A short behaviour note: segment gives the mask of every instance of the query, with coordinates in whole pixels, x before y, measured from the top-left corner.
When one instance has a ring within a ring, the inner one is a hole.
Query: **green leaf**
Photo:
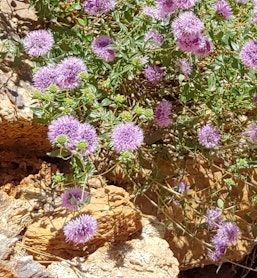
[[[239,50],[239,45],[236,43],[232,41],[230,41],[230,45],[232,49],[232,50],[236,51]]]
[[[86,26],[86,23],[83,19],[79,18],[77,20],[80,25],[85,26]]]
[[[213,74],[209,76],[208,79],[208,87],[209,91],[211,91],[215,90],[216,86],[216,76]]]
[[[113,103],[112,102],[110,99],[106,98],[104,99],[103,99],[101,103],[103,107],[104,106],[108,106]]]
[[[76,10],[81,10],[81,5],[79,3],[75,3],[77,4],[73,5],[73,8]]]
[[[74,157],[76,162],[76,166],[78,167],[83,171],[84,171],[84,167],[81,160],[77,157]]]
[[[222,199],[218,199],[217,202],[218,207],[222,209],[223,209],[224,205],[224,201]]]
[[[86,205],[90,203],[91,199],[91,195],[88,195],[87,199],[86,200],[83,204]]]

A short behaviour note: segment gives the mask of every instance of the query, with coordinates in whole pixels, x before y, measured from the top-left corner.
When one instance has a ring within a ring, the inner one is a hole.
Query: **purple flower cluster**
[[[78,209],[79,207],[80,202],[85,202],[88,196],[88,193],[85,192],[84,195],[81,193],[83,193],[81,188],[79,187],[72,187],[74,188],[69,188],[65,190],[61,197],[62,201],[62,206],[63,206],[69,210],[71,211],[74,210]],[[82,198],[82,194],[83,195],[83,201]]]
[[[230,245],[235,243],[239,235],[239,229],[236,225],[231,222],[223,222],[218,229],[216,234],[212,239],[212,243],[214,247],[214,251],[209,254],[209,258],[213,261],[218,261],[225,253],[225,252],[229,246]]]
[[[243,64],[250,68],[255,69],[257,69],[257,41],[253,40],[249,40],[251,41],[246,42],[242,48],[240,53],[240,57]]]
[[[87,70],[86,66],[83,61],[79,58],[75,57],[66,57],[61,62],[56,65],[51,65],[45,66],[41,68],[37,71],[33,77],[33,82],[35,87],[39,90],[43,91],[47,89],[52,83],[57,86],[61,89],[74,89],[80,85],[80,81],[77,75],[82,72]]]
[[[51,84],[57,85],[57,76],[56,66],[54,65],[47,65],[49,66],[44,66],[42,67],[34,74],[33,79],[33,83],[36,88],[41,91],[43,91],[47,89]]]
[[[80,85],[80,81],[78,77],[78,74],[82,72],[87,70],[87,69],[84,63],[80,58],[74,57],[66,57],[68,58],[63,59],[57,66],[56,70],[58,74],[57,80],[57,84],[59,88],[64,89],[73,89],[79,86]]]
[[[249,126],[244,133],[245,136],[249,137],[252,142],[252,143],[256,143],[257,141],[257,125],[255,124],[253,124]]]
[[[170,119],[171,110],[172,106],[171,103],[165,100],[162,100],[157,106],[154,111],[154,120],[157,125],[161,127],[166,127],[170,125],[171,123],[171,117]]]
[[[191,11],[187,11],[182,13],[172,22],[172,30],[175,38],[178,39],[184,36],[193,35],[197,35],[201,33],[204,29],[204,25],[202,21],[192,12]]]
[[[182,74],[187,77],[191,74],[192,70],[192,68],[188,60],[184,59],[180,59],[176,61],[176,64],[175,64],[178,69],[178,71]]]
[[[210,252],[209,254],[209,258],[213,261],[218,261],[225,253],[229,245],[233,244],[237,239],[239,235],[239,229],[236,225],[231,222],[224,222],[223,220],[223,216],[220,210],[216,208],[212,208],[207,211],[206,217],[206,221],[208,225],[211,230],[216,230],[216,234],[215,235],[212,239],[211,241],[214,247],[214,251]]]
[[[228,1],[222,0],[218,0],[215,5],[215,7],[217,14],[221,15],[222,16],[227,20],[233,15],[233,14],[232,10],[230,6],[227,2]]]
[[[96,15],[100,13],[105,13],[111,11],[116,6],[117,2],[116,0],[85,0],[83,4],[83,7],[86,13],[87,13],[90,15]]]
[[[143,11],[145,14],[157,19],[163,19],[175,12],[177,11],[177,5],[176,0],[156,0],[155,2],[155,6],[147,7],[145,7]]]
[[[122,123],[118,125],[113,129],[112,138],[112,143],[114,147],[115,151],[119,153],[123,151],[133,151],[137,149],[143,144],[143,140],[144,138],[142,129],[132,123]]]
[[[156,30],[151,30],[147,32],[144,37],[144,40],[147,41],[151,40],[154,44],[158,45],[162,45],[164,41],[164,36],[161,34]]]
[[[172,23],[171,28],[172,26],[172,31],[176,40],[177,46],[183,51],[190,52],[198,56],[207,56],[211,52],[212,48],[211,44],[202,33],[204,29],[204,24],[192,11],[187,11],[180,14]]]
[[[210,210],[209,208],[206,214],[206,222],[211,230],[213,230],[218,229],[221,224],[222,224],[223,220],[223,216],[220,210],[216,208],[211,208]]]
[[[38,57],[44,55],[49,52],[52,48],[54,43],[54,39],[52,33],[48,31],[44,30],[36,30],[29,32],[24,39],[23,44],[25,50],[27,54],[33,57]]]
[[[156,83],[162,80],[164,76],[164,72],[162,68],[161,70],[161,67],[155,64],[151,65],[150,65],[145,69],[144,73],[147,80],[152,83]]]
[[[66,223],[64,227],[63,226],[63,231],[66,238],[66,241],[71,241],[76,245],[85,243],[92,239],[92,238],[95,234],[97,229],[97,222],[94,217],[91,216],[86,214],[84,214],[77,217],[77,218]]]
[[[217,146],[221,138],[219,133],[217,129],[211,125],[209,124],[207,124],[200,128],[198,135],[198,140],[201,145],[209,149],[214,147]]]
[[[187,9],[191,8],[196,5],[197,2],[199,2],[199,0],[176,0],[177,6],[180,9]]]
[[[196,5],[196,3],[200,0],[155,0],[155,4],[156,5],[148,7],[150,6],[144,8],[144,12],[145,14],[157,19],[163,19],[178,11],[180,9],[187,9],[191,8]]]
[[[80,122],[72,116],[68,116],[67,115],[59,117],[55,120],[52,121],[48,127],[48,138],[49,140],[53,145],[56,144],[56,140],[58,136],[63,135],[67,136],[67,141],[64,145],[66,149],[70,150],[74,150],[76,148],[75,143],[75,142],[78,138],[78,131],[80,123]]]
[[[80,141],[85,141],[85,142],[87,145],[85,149],[80,151],[82,155],[86,156],[92,153],[96,150],[97,146],[97,136],[96,131],[94,127],[87,123],[82,123],[84,124],[80,124],[79,127],[78,131],[79,139],[78,138],[77,143]]]
[[[110,48],[109,46],[114,43],[113,39],[111,37],[107,36],[101,36],[99,37],[94,39],[93,43],[92,44],[92,50],[95,55],[101,59],[106,62],[111,62],[115,59],[116,55],[116,51]]]
[[[90,154],[96,150],[98,140],[95,128],[87,123],[81,123],[76,119],[72,116],[64,115],[55,120],[51,122],[48,128],[48,139],[54,146],[57,142],[58,136],[63,135],[67,137],[67,142],[63,145],[66,149],[71,151],[76,150],[77,146],[80,142],[84,142],[86,147],[79,152],[85,156]]]

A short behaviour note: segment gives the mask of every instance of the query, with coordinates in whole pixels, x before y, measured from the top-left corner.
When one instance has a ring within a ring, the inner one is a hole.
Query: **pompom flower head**
[[[79,207],[80,202],[85,202],[88,196],[88,193],[84,192],[84,196],[82,193],[83,193],[81,188],[79,187],[72,187],[74,188],[69,188],[65,190],[61,197],[62,201],[62,206],[71,211],[78,209]],[[82,198],[82,194],[83,196],[83,201]]]
[[[149,31],[145,34],[144,39],[146,41],[151,41],[155,44],[158,45],[162,45],[164,41],[164,38],[162,34],[161,34],[156,30],[151,30]]]
[[[63,226],[63,231],[66,238],[66,241],[71,241],[76,245],[85,243],[92,239],[92,238],[95,234],[97,229],[97,222],[94,217],[91,216],[86,214],[84,214],[77,217],[77,218],[66,223],[64,227]]]
[[[57,66],[57,71],[58,75],[57,82],[58,87],[62,89],[73,89],[79,86],[80,86],[80,80],[78,76],[79,74],[80,73],[87,70],[86,66],[83,61],[79,58],[75,57],[67,57],[61,61]]]
[[[180,49],[180,50],[193,53],[197,52],[198,50],[205,46],[206,39],[205,38],[202,34],[193,34],[189,35],[183,36],[177,39],[176,44]]]
[[[190,11],[188,11],[181,13],[172,23],[171,28],[172,26],[172,31],[176,39],[190,35],[195,35],[199,34],[203,31],[204,27],[203,23],[194,13]]]
[[[206,125],[200,128],[198,136],[198,140],[201,145],[209,149],[217,146],[221,138],[219,133],[217,129],[211,125],[209,124]]]
[[[112,142],[115,150],[119,153],[123,151],[133,151],[137,149],[142,145],[143,141],[143,133],[142,129],[132,123],[122,123],[118,125],[113,129],[112,138]]]
[[[213,237],[212,241],[211,241],[214,247],[214,251],[209,254],[209,258],[214,261],[218,261],[225,253],[228,247],[236,241],[239,235],[239,228],[234,224],[230,222],[223,222],[222,224],[217,231],[216,235]]]
[[[49,52],[52,48],[54,43],[54,39],[52,33],[46,30],[35,30],[28,33],[23,42],[23,45],[25,50],[27,54],[33,57],[38,57],[44,55]]]
[[[198,48],[191,52],[197,56],[201,57],[205,57],[209,55],[210,54],[212,50],[212,46],[211,42],[206,39],[205,39],[204,43],[198,47]]]
[[[43,91],[47,89],[51,84],[57,85],[57,75],[56,66],[54,65],[49,65],[47,66],[42,67],[34,74],[33,79],[33,83],[35,87],[36,88],[41,91]]]
[[[117,3],[117,1],[115,0],[85,0],[83,4],[83,7],[86,13],[87,13],[90,15],[96,15],[99,13],[105,13],[110,11],[114,8]]]
[[[256,143],[257,141],[257,125],[255,124],[253,124],[249,126],[244,133],[245,136],[249,137],[252,142],[252,143]]]
[[[228,20],[232,15],[233,15],[232,10],[228,3],[224,0],[218,0],[215,5],[216,12],[220,15],[224,17],[224,18]]]
[[[239,235],[239,228],[234,223],[230,222],[223,222],[221,226],[218,230],[217,234],[218,234],[226,241],[227,245],[232,244],[236,241]]]
[[[177,2],[177,7],[180,9],[188,9],[196,5],[196,3],[200,0],[179,0],[175,1]]]
[[[171,103],[165,100],[162,100],[157,106],[154,111],[154,120],[157,125],[161,127],[166,127],[170,125],[171,124],[171,120],[170,116],[171,112],[171,107],[172,107]]]
[[[145,7],[143,11],[145,14],[157,19],[163,19],[167,17],[176,11],[177,11],[177,5],[176,0],[156,0],[155,2],[155,6],[149,7]]]
[[[191,11],[187,11],[180,14],[172,23],[171,28],[172,26],[172,31],[176,40],[176,43],[180,50],[190,52],[198,56],[202,56],[203,57],[208,55],[211,51],[211,44],[205,37],[202,33],[204,26],[203,22]]]
[[[76,148],[75,143],[79,138],[78,137],[78,131],[80,124],[80,122],[72,116],[70,116],[64,115],[52,121],[48,127],[48,138],[50,142],[54,145],[57,143],[56,140],[58,136],[63,135],[67,137],[67,141],[64,145],[66,149],[70,150],[74,150]]]
[[[101,59],[106,62],[111,62],[115,59],[116,55],[116,51],[110,48],[109,46],[114,43],[114,42],[112,38],[108,36],[100,36],[102,37],[95,38],[92,44],[92,49],[93,53]]]
[[[80,151],[82,155],[88,155],[92,153],[96,150],[98,141],[98,139],[95,128],[89,124],[88,123],[80,124],[80,125],[78,129],[78,137],[76,141],[75,142],[78,149],[79,144],[82,142],[86,143],[85,144],[83,149],[79,150]]]
[[[152,83],[156,83],[162,80],[164,76],[164,71],[157,65],[150,65],[145,69],[144,73],[147,80]]]
[[[253,69],[257,69],[257,41],[253,40],[251,40],[244,44],[244,45],[241,50],[240,55],[240,56],[242,63],[248,67]]]
[[[223,216],[220,210],[216,208],[211,208],[210,210],[209,208],[206,214],[206,222],[211,230],[213,230],[218,229],[221,224],[222,224],[223,220]]]

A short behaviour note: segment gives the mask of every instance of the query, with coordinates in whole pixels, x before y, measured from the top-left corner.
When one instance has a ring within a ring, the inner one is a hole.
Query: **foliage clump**
[[[171,224],[173,231],[179,229],[195,238],[199,231],[208,227],[205,217],[206,212],[213,206],[214,218],[220,219],[218,207],[227,215],[235,215],[229,220],[237,222],[241,205],[230,195],[234,188],[243,182],[250,186],[251,202],[248,207],[254,206],[257,194],[256,185],[252,184],[248,173],[256,166],[256,126],[255,122],[256,96],[256,63],[257,59],[256,42],[256,17],[257,3],[248,1],[166,1],[162,0],[150,1],[79,1],[33,0],[32,3],[46,22],[49,45],[48,52],[45,48],[35,54],[29,48],[41,47],[43,36],[38,40],[31,31],[23,41],[24,48],[35,64],[33,82],[37,90],[33,96],[37,105],[33,108],[36,121],[49,125],[49,139],[55,149],[50,155],[70,160],[74,172],[69,181],[83,188],[82,196],[88,194],[87,181],[92,175],[102,175],[108,180],[108,174],[119,165],[126,175],[127,180],[133,185],[135,196],[152,192],[156,194],[158,201],[151,200],[163,214],[166,222]],[[171,179],[162,173],[159,160],[183,162],[187,158],[207,163],[207,167],[222,170],[222,180],[203,190],[199,184],[186,184],[189,175],[179,168]],[[239,235],[238,227],[231,222],[215,223],[217,234],[210,242],[214,247],[214,252],[209,257],[216,261],[222,258],[230,244],[235,242]],[[180,224],[167,212],[169,206],[178,206],[184,215]],[[77,224],[71,224],[66,236],[77,244],[82,241],[69,234]],[[193,205],[196,197],[190,194],[191,189],[198,197],[204,191],[205,200]],[[194,211],[196,227],[192,228],[188,210]],[[79,202],[76,194],[71,193],[69,200]],[[228,237],[227,243],[220,245],[220,237]],[[78,220],[81,230],[85,228],[84,220]],[[31,46],[26,42],[29,36]],[[231,230],[234,238],[229,237]]]

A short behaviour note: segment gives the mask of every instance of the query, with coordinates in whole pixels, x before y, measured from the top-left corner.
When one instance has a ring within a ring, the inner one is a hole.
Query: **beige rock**
[[[37,151],[38,154],[44,154],[51,149],[50,143],[48,142],[47,135],[47,127],[36,124],[32,122],[33,117],[33,113],[31,109],[31,94],[34,89],[28,82],[20,81],[19,86],[16,86],[12,80],[8,80],[5,85],[1,75],[8,75],[0,71],[0,78],[3,83],[1,85],[5,87],[5,90],[0,89],[0,150],[16,150],[24,152]],[[15,92],[16,97],[12,98],[11,91]]]
[[[40,253],[46,253],[51,257],[58,256],[67,259],[77,256],[81,256],[94,251],[99,247],[103,245],[107,242],[126,241],[133,235],[141,230],[142,226],[141,219],[141,214],[130,200],[129,194],[124,189],[113,186],[107,186],[104,188],[100,188],[91,192],[92,195],[90,203],[78,212],[73,214],[67,212],[61,208],[59,208],[37,220],[29,226],[24,236],[24,243],[31,252]],[[97,232],[93,239],[86,244],[76,246],[71,243],[66,242],[62,229],[65,223],[78,215],[87,213],[94,216],[98,223],[98,227]],[[46,259],[44,255],[37,254],[35,258]]]
[[[1,251],[0,256],[0,260],[4,260],[8,258],[13,251],[14,245],[18,238],[9,238],[6,236],[2,234],[0,234],[0,249]]]
[[[17,14],[19,18],[24,19],[22,20],[28,19],[31,21],[36,21],[37,19],[37,17],[34,9],[33,8],[29,8],[29,3],[26,3],[22,1],[3,0],[1,0],[0,4],[0,8],[1,10],[4,14],[11,13],[15,13]],[[11,3],[14,2],[14,5]]]
[[[1,214],[0,221],[0,234],[2,234],[8,237],[14,237],[20,234],[20,233],[28,224],[31,220],[30,212],[31,210],[29,203],[23,200],[18,200],[8,196],[5,192],[0,192],[0,210]]]
[[[5,264],[5,262],[0,261],[0,277],[3,278],[16,278],[13,274],[9,269],[6,269]]]
[[[7,275],[2,277],[8,277],[13,278],[11,277],[22,278],[53,278],[53,276],[47,271],[46,270],[44,266],[43,266],[39,263],[33,260],[33,257],[26,254],[19,254],[21,255],[16,254],[15,256],[10,259],[10,261],[1,261],[0,259],[0,271],[6,272],[4,273]],[[0,273],[1,276],[1,272]]]
[[[162,225],[153,219],[144,217],[143,220],[144,226],[140,238],[133,239],[123,243],[106,244],[88,257],[84,262],[81,262],[84,258],[76,258],[76,260],[54,263],[48,266],[48,271],[56,278],[80,277],[87,278],[117,277],[128,278],[132,277],[139,278],[164,278],[168,277],[173,278],[177,277],[179,273],[179,267],[177,259],[175,258],[166,241],[159,237],[162,232]]]
[[[47,127],[32,123],[33,113],[31,109],[32,105],[31,94],[35,89],[32,85],[32,62],[27,59],[23,59],[19,56],[17,60],[10,51],[5,59],[0,68],[0,150],[21,150],[24,152],[35,151],[39,154],[44,154],[51,149],[46,135]],[[0,3],[1,18],[0,19],[0,27],[7,39],[11,39],[20,40],[25,36],[26,32],[35,28],[40,29],[35,25],[38,25],[38,20],[34,9],[30,8],[28,3],[21,1],[2,0]],[[3,45],[0,41],[0,51],[7,52]]]

